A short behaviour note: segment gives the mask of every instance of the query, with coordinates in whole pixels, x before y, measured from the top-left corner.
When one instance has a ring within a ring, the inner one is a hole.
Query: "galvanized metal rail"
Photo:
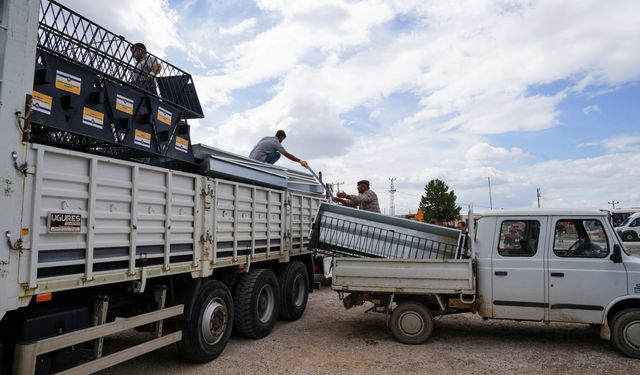
[[[65,348],[94,340],[101,346],[101,340],[106,336],[118,333],[151,323],[156,323],[155,338],[132,347],[101,357],[101,350],[95,355],[95,359],[59,373],[67,375],[74,374],[88,374],[126,361],[178,341],[182,340],[182,332],[178,331],[163,335],[162,328],[162,320],[181,315],[184,311],[184,305],[177,305],[133,317],[112,322],[29,343],[16,345],[13,370],[13,374],[33,374],[36,370],[37,356],[47,354]],[[165,292],[164,290],[159,304],[164,306]]]

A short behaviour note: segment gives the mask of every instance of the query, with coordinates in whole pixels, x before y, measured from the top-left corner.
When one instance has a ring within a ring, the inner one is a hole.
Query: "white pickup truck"
[[[335,253],[361,256],[334,258],[333,289],[338,292],[346,308],[373,302],[372,311],[385,313],[393,336],[402,343],[417,344],[425,342],[431,335],[434,325],[433,316],[471,312],[490,319],[585,323],[600,327],[600,336],[613,342],[614,346],[629,357],[640,358],[640,259],[630,256],[604,213],[599,211],[547,210],[498,211],[489,213],[470,223],[466,245],[459,231],[423,224],[395,223],[381,215],[331,208],[323,204],[320,209],[313,238],[314,247]],[[362,249],[354,253],[347,249],[363,243],[361,238],[367,238],[366,247],[377,246],[379,240],[403,251],[385,252],[377,256],[372,252],[365,254]],[[456,251],[434,253],[437,243],[457,243],[459,247]],[[382,235],[371,235],[357,226],[378,228]],[[393,241],[384,238],[387,234],[394,237]]]

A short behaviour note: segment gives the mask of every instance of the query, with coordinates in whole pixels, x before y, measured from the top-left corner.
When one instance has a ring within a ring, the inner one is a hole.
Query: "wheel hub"
[[[208,344],[213,345],[217,343],[223,336],[227,329],[228,323],[228,317],[226,305],[223,300],[217,298],[210,301],[205,310],[202,318],[201,331],[204,339]]]
[[[260,289],[257,303],[257,307],[258,319],[263,323],[268,323],[272,316],[275,306],[275,296],[274,291],[271,285],[265,285]]]
[[[293,289],[292,293],[293,297],[293,302],[296,307],[300,307],[303,303],[305,294],[305,284],[304,279],[302,275],[298,274],[295,279],[293,283]]]
[[[399,326],[403,332],[407,335],[411,336],[415,336],[419,334],[424,328],[424,323],[421,317],[417,314],[413,312],[406,312],[402,314],[399,320]]]
[[[640,348],[640,321],[636,321],[631,323],[625,328],[624,335],[625,339],[628,343],[636,348]]]

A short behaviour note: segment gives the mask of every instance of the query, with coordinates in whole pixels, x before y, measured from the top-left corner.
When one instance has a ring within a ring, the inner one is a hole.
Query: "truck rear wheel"
[[[181,356],[187,360],[198,363],[206,363],[218,357],[224,349],[231,333],[233,322],[233,299],[226,285],[218,281],[207,280],[202,287],[194,304],[192,317],[183,323],[183,338],[177,345]]]
[[[258,339],[267,336],[272,330],[278,315],[279,305],[279,289],[278,281],[275,275],[271,270],[265,269],[255,269],[250,272],[242,275],[236,287],[234,302],[235,307],[234,324],[236,331],[240,336]]]
[[[279,315],[281,319],[292,321],[299,319],[305,311],[308,299],[309,283],[309,277],[305,265],[299,261],[291,261],[283,266],[280,270],[278,279],[280,286],[280,308]]]
[[[617,313],[612,320],[612,342],[616,348],[629,357],[640,359],[640,309],[636,308],[632,308],[623,310]]]
[[[391,322],[390,320],[391,331],[395,339],[400,342],[406,344],[421,344],[427,341],[432,334],[434,325],[432,315],[428,308],[422,303],[410,301],[402,303],[394,309],[391,315]]]

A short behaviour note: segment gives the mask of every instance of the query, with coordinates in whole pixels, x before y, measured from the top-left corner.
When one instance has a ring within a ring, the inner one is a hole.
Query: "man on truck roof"
[[[350,195],[343,192],[338,192],[336,197],[334,197],[334,201],[338,202],[346,206],[357,207],[363,210],[380,213],[380,209],[378,199],[376,193],[370,190],[370,184],[368,180],[361,180],[357,182],[358,195]]]
[[[268,136],[263,138],[255,145],[248,158],[271,164],[273,164],[283,155],[294,162],[298,162],[307,169],[308,165],[307,161],[301,159],[287,152],[281,143],[286,137],[284,130],[278,130],[274,137]]]

